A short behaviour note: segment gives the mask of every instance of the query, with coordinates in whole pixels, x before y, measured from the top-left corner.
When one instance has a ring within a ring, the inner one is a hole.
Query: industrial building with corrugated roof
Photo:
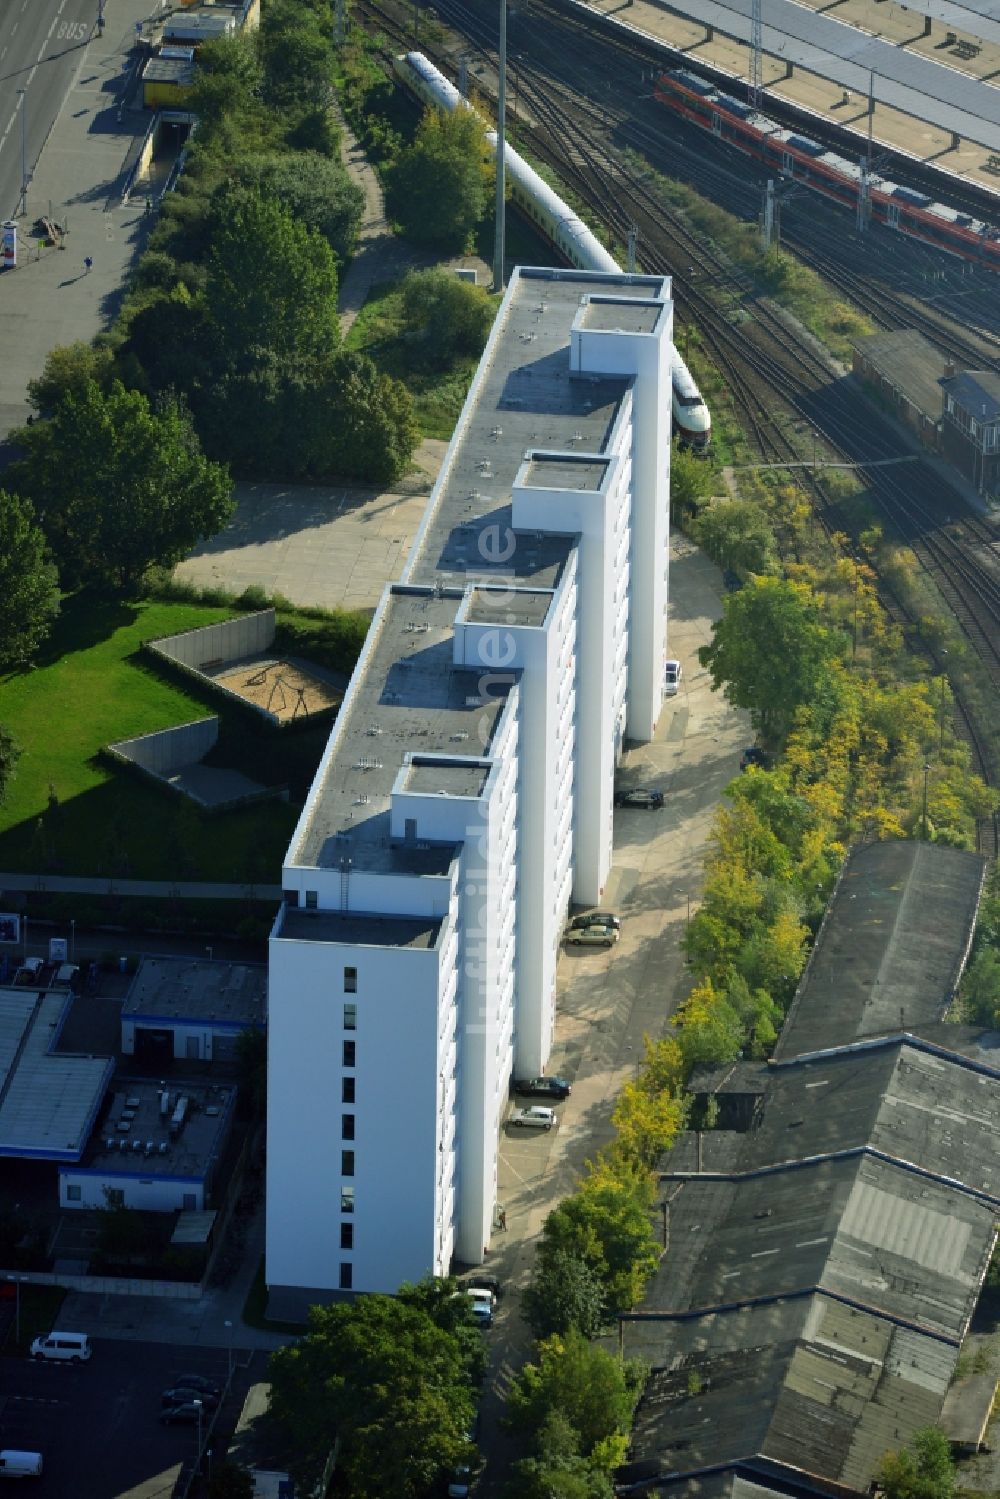
[[[975,1028],[941,1024],[969,951],[985,862],[961,851],[900,843],[861,847],[847,860],[772,1064],[741,1063],[698,1081],[702,1091],[725,1090],[744,1128],[687,1141],[662,1164],[664,1258],[640,1309],[622,1320],[625,1352],[648,1360],[653,1371],[637,1412],[630,1469],[620,1492],[670,1491],[703,1499],[740,1494],[866,1493],[883,1452],[905,1445],[919,1427],[937,1423],[996,1241],[1000,1188],[1000,1036]]]

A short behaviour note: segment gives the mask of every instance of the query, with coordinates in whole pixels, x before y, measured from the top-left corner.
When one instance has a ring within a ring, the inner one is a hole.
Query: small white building
[[[213,1192],[232,1124],[237,1089],[228,1085],[173,1085],[169,1088],[150,1081],[118,1080],[110,1093],[90,1141],[79,1162],[59,1169],[59,1201],[61,1208],[96,1209],[119,1206],[159,1212],[200,1211],[213,1206]]]
[[[264,1032],[267,1012],[267,970],[263,965],[174,957],[143,957],[123,1004],[121,1022],[121,1047],[123,1055],[145,1057],[152,1063],[169,1058],[214,1061],[234,1059],[238,1035],[249,1029]]]
[[[614,773],[624,738],[649,739],[660,714],[666,653],[672,317],[669,280],[655,276],[521,269],[512,277],[400,583],[386,589],[285,860],[285,900],[271,937],[266,1271],[273,1316],[346,1291],[381,1291],[482,1258],[495,1224],[499,1141],[512,1075],[544,1069],[554,1030],[556,962],[568,905],[598,902],[611,868]]]

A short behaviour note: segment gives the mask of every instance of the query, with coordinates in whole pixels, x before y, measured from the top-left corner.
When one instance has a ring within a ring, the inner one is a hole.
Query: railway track
[[[987,523],[964,519],[957,536],[949,527],[964,503],[919,456],[907,463],[905,486],[884,464],[899,457],[899,437],[808,337],[753,291],[748,279],[696,235],[601,138],[614,121],[604,107],[565,98],[542,70],[522,57],[517,85],[525,113],[520,128],[533,154],[555,168],[569,187],[593,207],[621,244],[634,223],[639,226],[645,268],[675,275],[675,296],[681,316],[697,324],[706,347],[727,381],[747,431],[765,462],[793,461],[794,445],[774,422],[775,396],[784,408],[799,415],[855,468],[891,528],[908,542],[948,603],[996,684],[1000,688],[1000,580],[967,546],[970,535],[980,548],[996,546],[996,532]],[[440,0],[436,11],[489,53],[494,34],[488,22],[479,22],[468,6]],[[964,704],[958,718],[981,774],[990,779],[990,762]],[[809,484],[822,520],[828,502],[815,478]],[[371,0],[362,5],[385,26],[392,14]],[[996,820],[981,832],[981,841],[996,853]],[[725,290],[740,324],[718,306],[717,291]]]

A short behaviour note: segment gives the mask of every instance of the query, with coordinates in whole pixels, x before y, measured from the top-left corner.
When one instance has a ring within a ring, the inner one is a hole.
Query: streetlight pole
[[[233,1322],[228,1319],[223,1323],[227,1331],[228,1341],[228,1361],[227,1365],[228,1373],[228,1379],[227,1383],[231,1385],[233,1370]]]
[[[197,1469],[200,1474],[202,1461],[202,1416],[203,1402],[196,1398],[193,1402],[197,1410],[198,1430]]]
[[[27,214],[27,197],[28,181],[26,135],[26,89],[22,87],[17,90],[21,103],[20,108],[21,171],[21,199],[19,214]]]
[[[928,834],[928,778],[930,767],[929,763],[925,762],[923,769],[923,839],[927,842]]]
[[[505,207],[505,142],[507,31],[507,0],[500,0],[499,70],[497,116],[495,236],[493,288],[494,292],[502,292],[504,283]]]

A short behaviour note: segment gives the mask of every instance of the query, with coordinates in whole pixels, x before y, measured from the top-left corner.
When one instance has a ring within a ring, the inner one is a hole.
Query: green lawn
[[[175,725],[218,711],[217,706],[162,676],[138,651],[144,641],[231,617],[232,609],[170,602],[127,602],[76,596],[67,599],[52,636],[39,655],[37,669],[0,679],[0,720],[10,728],[23,752],[0,814],[0,869],[143,878],[276,881],[296,814],[286,804],[270,803],[206,820],[193,807],[97,759],[104,743]],[[270,780],[287,780],[278,763]]]

